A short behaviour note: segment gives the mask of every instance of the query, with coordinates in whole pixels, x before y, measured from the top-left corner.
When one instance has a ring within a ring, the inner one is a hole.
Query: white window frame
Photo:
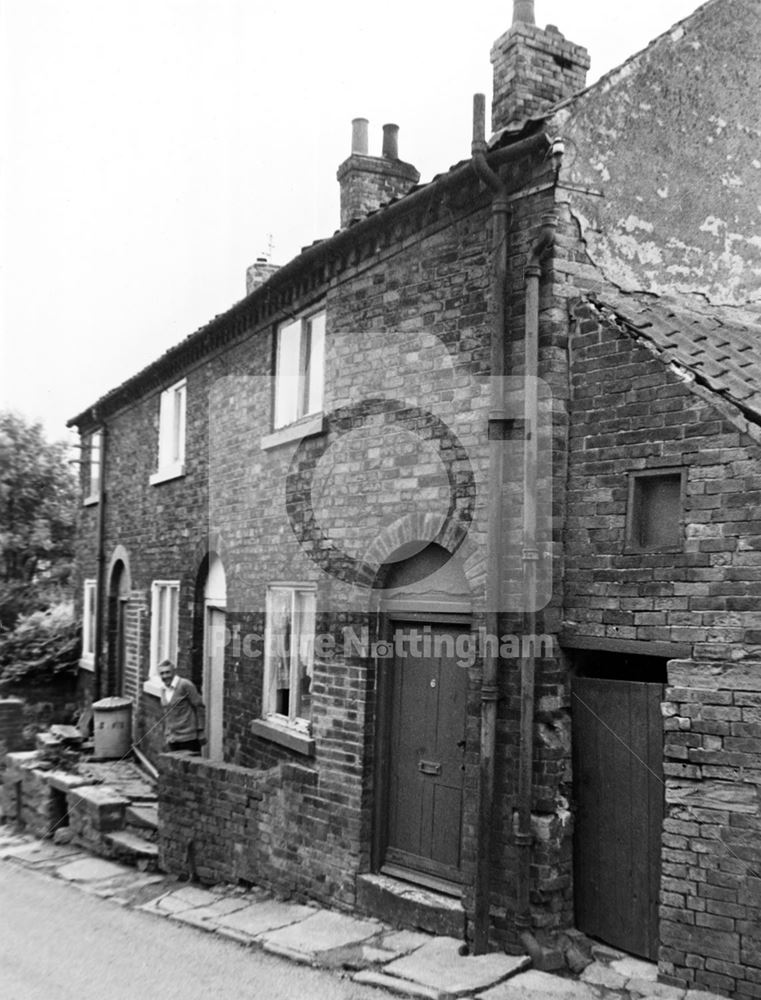
[[[159,693],[161,685],[158,673],[158,666],[165,659],[170,659],[176,667],[178,649],[180,584],[179,580],[154,580],[151,585],[151,624],[150,647],[151,652],[149,677],[145,688],[153,693]],[[171,594],[175,594],[174,607],[174,621],[170,621],[164,643],[160,632],[160,621],[162,609],[162,602],[168,602],[170,615],[172,604]]]
[[[97,615],[97,580],[92,578],[86,578],[83,583],[83,610],[82,643],[81,657],[79,663],[80,667],[91,671],[94,670],[95,652],[95,638]]]
[[[84,505],[91,505],[99,502],[100,492],[100,479],[102,472],[102,432],[98,430],[91,433],[88,437],[86,443],[86,461],[87,478],[85,496],[83,501]]]
[[[160,396],[158,456],[158,471],[149,478],[152,485],[183,476],[185,472],[185,450],[187,395],[187,379],[182,379],[162,392]]]
[[[270,653],[272,641],[271,623],[273,619],[272,606],[272,598],[277,593],[290,593],[290,614],[292,623],[295,610],[297,594],[309,598],[312,632],[308,639],[307,658],[308,663],[307,672],[311,678],[314,674],[314,648],[316,605],[316,586],[312,584],[278,584],[267,586],[266,601],[266,618],[264,644],[264,661],[262,707],[262,718],[265,722],[278,727],[291,729],[300,734],[309,735],[311,731],[311,720],[295,715],[292,698],[288,715],[276,712],[276,679]],[[289,690],[296,691],[299,680],[299,644],[292,641],[290,652],[289,677]]]
[[[278,326],[275,337],[275,367],[272,427],[276,431],[322,412],[324,394],[326,324],[326,312],[324,306],[307,312]],[[287,364],[283,352],[287,335],[296,343]]]

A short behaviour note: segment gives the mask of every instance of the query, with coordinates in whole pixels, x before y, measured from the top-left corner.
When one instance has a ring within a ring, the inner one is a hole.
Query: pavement
[[[402,996],[447,1000],[457,997],[474,997],[478,1000],[723,1000],[712,993],[687,991],[657,982],[657,967],[604,946],[592,947],[593,960],[578,979],[531,970],[529,957],[496,953],[480,956],[461,955],[462,940],[395,929],[378,921],[280,899],[261,889],[224,885],[205,887],[179,882],[174,876],[145,872],[91,855],[75,845],[38,840],[0,828],[0,860],[64,881],[79,891],[134,909],[232,940],[246,948],[254,948],[305,965],[332,970],[343,977]]]

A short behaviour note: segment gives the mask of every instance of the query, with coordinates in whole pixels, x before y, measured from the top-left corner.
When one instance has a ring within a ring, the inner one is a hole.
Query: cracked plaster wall
[[[562,181],[603,194],[569,192],[570,207],[579,222],[591,259],[609,280],[626,291],[648,290],[660,294],[700,295],[715,303],[761,305],[761,60],[761,0],[713,0],[555,115],[551,126],[566,142]]]

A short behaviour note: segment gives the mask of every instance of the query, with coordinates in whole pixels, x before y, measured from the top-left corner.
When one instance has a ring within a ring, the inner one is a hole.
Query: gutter
[[[501,165],[549,146],[549,140],[543,131],[487,157],[488,147],[485,138],[485,96],[476,93],[473,106],[472,168],[492,193],[492,299],[493,305],[490,361],[491,393],[489,420],[489,466],[486,593],[486,629],[488,635],[499,635],[498,610],[501,606],[500,570],[502,550],[502,496],[504,472],[504,449],[501,442],[503,428],[506,418],[504,388],[508,281],[507,254],[509,230],[509,200],[506,185],[495,170]],[[481,728],[478,797],[478,814],[474,920],[474,954],[479,955],[488,952],[491,881],[490,874],[491,833],[494,817],[494,799],[499,655],[488,642],[484,657],[481,690]]]

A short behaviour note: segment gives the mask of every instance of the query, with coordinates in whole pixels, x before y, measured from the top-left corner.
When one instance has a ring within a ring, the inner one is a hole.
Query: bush
[[[74,618],[73,605],[69,602],[62,602],[44,610],[40,610],[19,618],[14,628],[0,635],[0,687],[5,688],[31,683],[47,682],[56,679],[70,679],[76,677],[81,650],[81,623]]]

